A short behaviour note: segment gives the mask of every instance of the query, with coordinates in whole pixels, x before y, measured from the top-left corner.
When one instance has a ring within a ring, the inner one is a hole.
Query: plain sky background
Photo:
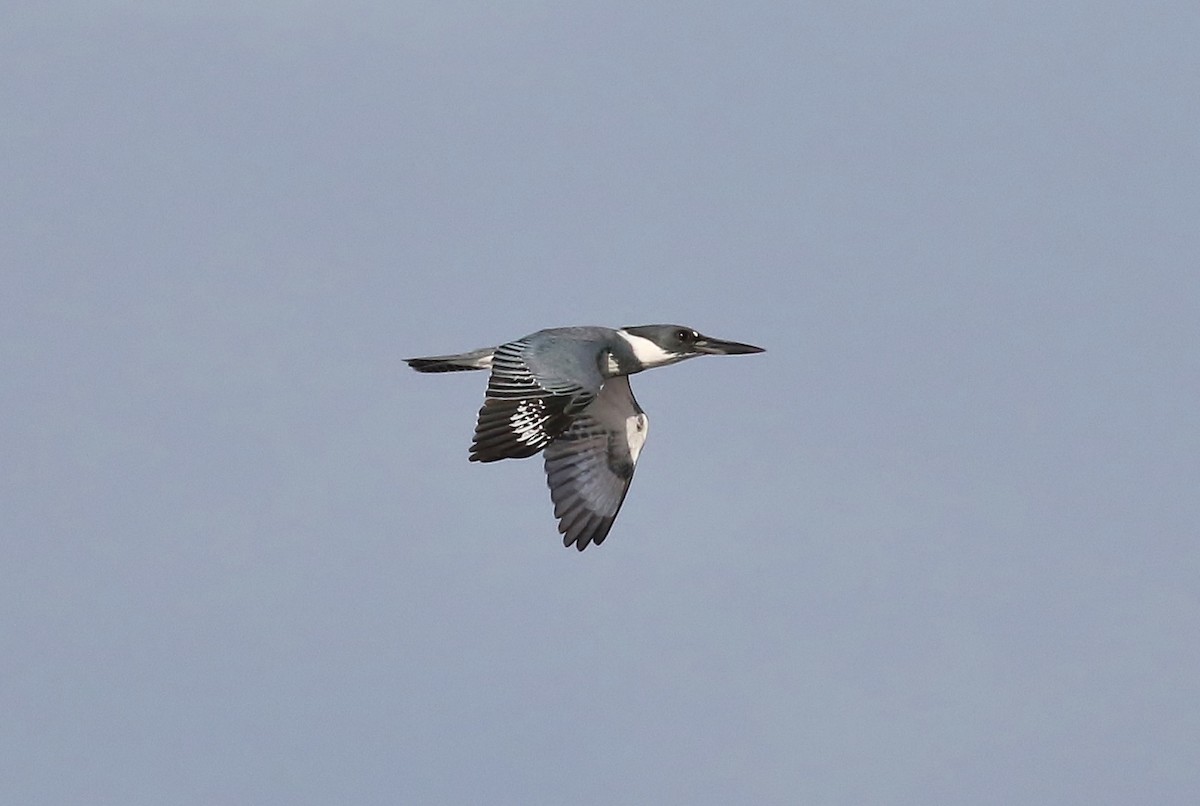
[[[9,4],[0,14],[0,801],[11,804],[1189,804],[1200,803],[1200,9],[1195,2],[660,3],[650,2],[145,2]],[[560,546],[539,460],[469,465],[467,450],[486,375],[419,376],[401,358],[495,344],[550,325],[676,323],[769,348],[763,356],[696,360],[634,379],[652,428],[630,495],[607,543],[580,554]]]

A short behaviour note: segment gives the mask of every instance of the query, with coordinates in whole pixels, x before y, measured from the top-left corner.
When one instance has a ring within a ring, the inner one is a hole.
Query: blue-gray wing
[[[590,348],[590,361],[585,353],[589,348],[574,341],[553,341],[540,333],[497,347],[491,359],[491,371],[484,406],[480,409],[469,457],[471,461],[489,462],[509,458],[524,458],[536,454],[568,428],[577,415],[589,405],[599,390],[603,379],[599,371],[595,347]],[[548,348],[555,348],[552,356],[547,356]]]
[[[605,539],[621,507],[633,475],[636,463],[647,434],[648,421],[632,394],[627,377],[619,376],[607,380],[594,400],[574,419],[569,428],[545,448],[545,469],[560,533],[566,546],[574,545],[581,551],[591,543],[600,544]]]

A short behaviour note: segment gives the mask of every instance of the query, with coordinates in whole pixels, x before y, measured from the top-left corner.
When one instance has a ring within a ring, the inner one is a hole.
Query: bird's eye
[[[681,342],[685,343],[689,343],[693,341],[696,335],[693,331],[682,329],[678,329],[675,334],[676,338]]]

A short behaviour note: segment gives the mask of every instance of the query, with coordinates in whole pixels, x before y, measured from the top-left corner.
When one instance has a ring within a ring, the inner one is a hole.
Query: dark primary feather
[[[488,462],[509,458],[526,458],[539,452],[570,425],[573,417],[565,412],[571,398],[561,396],[545,396],[511,400],[488,398],[480,410],[469,457],[471,461]]]
[[[535,374],[528,361],[529,337],[497,347],[492,358],[492,368],[484,404],[480,410],[469,457],[471,461],[488,462],[509,458],[524,458],[534,455],[567,429],[576,415],[590,403],[596,392],[581,386],[577,380],[561,377],[544,370]]]
[[[627,377],[619,376],[608,380],[592,403],[573,421],[568,429],[545,447],[545,468],[560,532],[566,546],[574,545],[581,551],[592,543],[599,545],[607,536],[626,496],[646,433],[647,421],[631,392]]]

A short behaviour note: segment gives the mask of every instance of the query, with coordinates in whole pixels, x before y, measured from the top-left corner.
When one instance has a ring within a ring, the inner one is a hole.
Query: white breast
[[[646,440],[648,429],[648,419],[643,412],[626,418],[626,437],[629,447],[632,460],[635,464]]]

